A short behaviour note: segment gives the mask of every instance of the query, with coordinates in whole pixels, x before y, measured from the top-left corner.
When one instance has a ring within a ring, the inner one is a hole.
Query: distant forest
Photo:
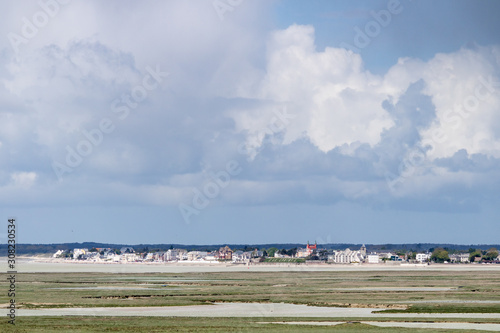
[[[123,247],[132,247],[137,252],[151,252],[166,251],[173,248],[181,248],[190,251],[212,251],[227,245],[234,250],[239,250],[248,251],[256,249],[262,250],[271,248],[284,249],[289,249],[301,247],[305,247],[305,243],[267,244],[226,244],[204,245],[166,244],[140,244],[136,245],[124,244],[94,243],[96,242],[86,242],[82,243],[37,244],[16,244],[16,253],[20,255],[28,255],[54,253],[58,250],[71,250],[75,248],[106,248],[119,249]],[[452,244],[426,243],[416,243],[412,244],[366,244],[367,252],[395,251],[411,251],[424,252],[438,248],[443,248],[450,252],[459,251],[467,251],[470,249],[476,249],[487,250],[493,247],[500,249],[500,244],[472,244],[468,245]],[[318,248],[341,250],[348,248],[355,250],[360,248],[362,244],[341,243],[339,244],[318,244]],[[7,256],[7,244],[0,244],[0,257]]]

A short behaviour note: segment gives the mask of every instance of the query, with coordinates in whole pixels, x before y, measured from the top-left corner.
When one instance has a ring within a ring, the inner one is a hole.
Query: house
[[[380,258],[378,254],[369,254],[367,257],[367,262],[370,264],[376,264],[380,262]]]
[[[450,259],[451,262],[462,263],[470,262],[469,261],[469,254],[467,253],[462,253],[458,254],[455,254],[449,255]]]
[[[289,258],[292,256],[284,254],[280,254],[279,251],[277,251],[274,253],[274,257],[279,258]]]
[[[122,247],[120,250],[121,254],[130,253],[135,253],[135,250],[131,247]]]
[[[421,262],[427,262],[430,258],[431,255],[428,253],[417,253],[416,256],[416,261],[423,263]]]
[[[57,258],[61,256],[64,252],[63,250],[57,250],[59,251],[55,251],[57,252],[53,254],[53,258]]]
[[[217,255],[217,251],[213,251],[215,252],[211,252],[207,254],[208,255],[204,257],[203,260],[208,261],[215,261],[217,260],[216,255]]]
[[[138,256],[134,253],[126,253],[121,255],[121,262],[134,262],[138,260]]]
[[[98,248],[100,255],[101,253],[100,257],[101,259],[106,260],[114,256],[115,254],[115,253],[112,249],[108,248]]]
[[[342,251],[334,251],[333,254],[329,255],[327,260],[336,263],[343,263],[362,262],[365,260],[366,252],[366,247],[365,249],[363,245],[361,249],[357,251],[353,251],[348,248],[346,250]]]
[[[109,251],[106,253],[105,254],[103,259],[107,261],[120,261],[120,256],[118,255],[113,251]]]
[[[233,252],[232,257],[233,262],[245,262],[251,259],[251,252],[246,252],[239,250]]]
[[[96,262],[101,261],[101,258],[99,252],[88,252],[83,256],[83,260],[84,259],[88,261],[92,261]]]
[[[217,253],[217,259],[220,260],[232,260],[232,255],[233,251],[227,246],[223,247],[221,247]]]
[[[113,250],[110,248],[96,248],[99,253],[103,253],[105,254]]]
[[[164,260],[165,261],[173,261],[178,260],[178,251],[174,249],[170,249],[165,253]]]
[[[188,260],[187,251],[188,250],[182,249],[169,249],[164,255],[164,261],[171,261],[184,260]]]
[[[153,260],[156,262],[160,262],[164,261],[164,256],[165,252],[157,252],[153,253]]]
[[[260,250],[256,249],[255,250],[251,252],[251,257],[254,258],[259,258],[264,256],[264,252]]]
[[[190,261],[196,261],[203,260],[208,254],[208,252],[204,251],[189,251],[191,252],[187,252],[187,260]]]
[[[84,258],[82,257],[90,251],[86,248],[78,249],[80,248],[75,248],[73,251],[73,259]]]
[[[179,260],[186,260],[186,261],[188,260],[187,251],[185,250],[181,251],[179,251]]]
[[[298,248],[297,250],[296,257],[300,258],[304,258],[308,256],[309,256],[309,253],[308,249],[304,248]]]

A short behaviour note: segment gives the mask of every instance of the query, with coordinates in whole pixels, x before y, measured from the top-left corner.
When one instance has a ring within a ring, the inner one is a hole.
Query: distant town
[[[316,243],[312,244],[307,243],[304,247],[296,247],[288,249],[278,249],[274,247],[248,250],[249,249],[232,249],[228,246],[221,247],[217,250],[207,251],[190,251],[180,248],[171,248],[165,251],[144,249],[136,249],[132,247],[110,248],[75,248],[71,250],[58,250],[51,258],[66,261],[80,261],[106,263],[124,263],[141,262],[146,263],[150,262],[161,263],[177,262],[184,263],[232,263],[239,264],[262,263],[320,263],[343,264],[422,264],[439,263],[462,264],[470,263],[493,264],[500,264],[499,251],[495,248],[484,250],[471,248],[467,251],[443,248],[436,248],[423,252],[410,250],[382,251],[374,251],[368,252],[364,244],[357,250],[346,249],[342,250],[334,250],[319,247]]]

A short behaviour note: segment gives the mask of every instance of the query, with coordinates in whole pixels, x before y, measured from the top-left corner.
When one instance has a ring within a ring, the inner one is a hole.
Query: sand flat
[[[500,313],[427,313],[381,313],[374,310],[383,310],[385,309],[359,308],[321,307],[281,303],[217,303],[206,305],[155,307],[107,307],[85,308],[60,308],[38,309],[18,309],[18,315],[23,316],[163,316],[168,317],[172,316],[195,317],[312,317],[335,318],[371,318],[385,318],[389,320],[395,318],[469,318],[500,319]]]
[[[102,263],[65,261],[55,261],[35,259],[18,259],[16,268],[19,273],[76,273],[80,272],[105,273],[178,273],[201,272],[235,272],[252,271],[263,272],[286,271],[391,271],[411,271],[415,270],[420,271],[483,271],[500,271],[500,265],[480,265],[470,264],[466,265],[440,264],[436,264],[425,266],[412,266],[373,264],[354,265],[326,264],[255,264],[251,265],[216,263],[217,264],[193,263]],[[0,260],[0,266],[7,261],[3,256]]]

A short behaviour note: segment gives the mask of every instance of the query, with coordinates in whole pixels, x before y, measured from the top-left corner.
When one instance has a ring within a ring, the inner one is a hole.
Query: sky
[[[21,243],[100,242],[127,244],[150,243],[204,244],[323,243],[421,243],[498,244],[500,208],[500,1],[432,1],[390,0],[371,1],[285,0],[132,1],[48,0],[16,2],[0,0],[0,217],[17,219],[17,241]],[[5,243],[7,225],[0,238]]]

